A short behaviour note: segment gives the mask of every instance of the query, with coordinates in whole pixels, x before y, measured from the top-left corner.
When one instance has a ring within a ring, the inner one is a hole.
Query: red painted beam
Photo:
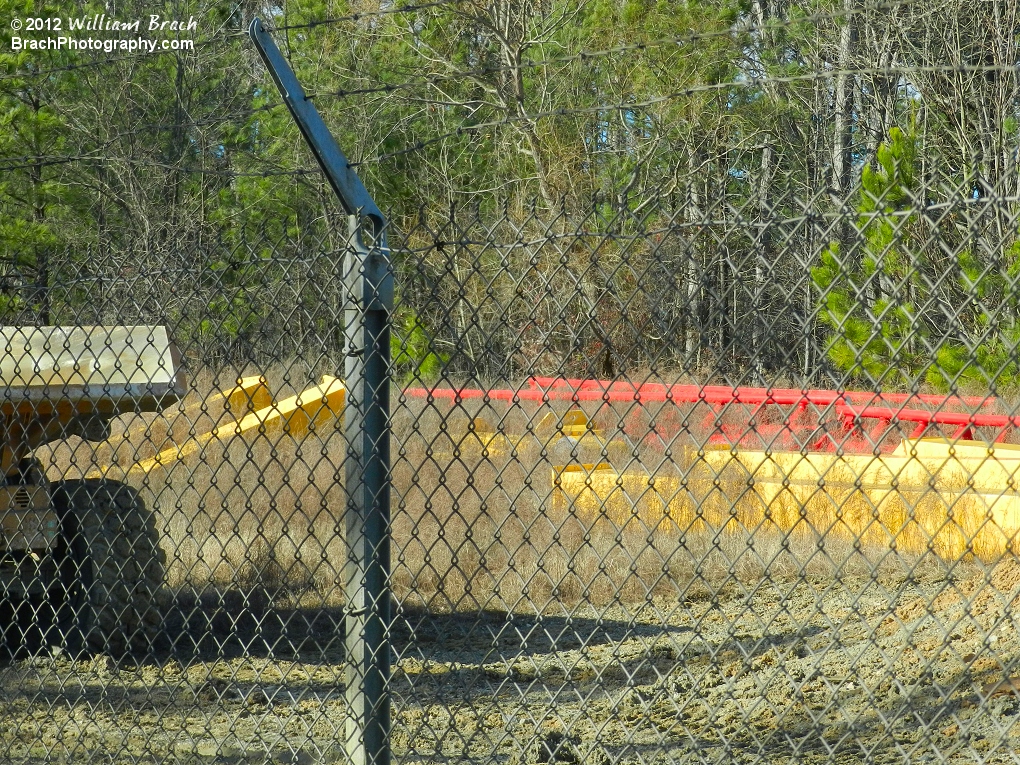
[[[505,389],[494,389],[486,390],[463,388],[464,389],[411,387],[403,389],[403,394],[410,398],[421,398],[446,399],[456,402],[462,400],[479,399],[498,400],[512,402],[526,401],[547,402],[553,401],[588,402],[659,402],[671,400],[666,394],[653,391],[628,390],[598,391],[592,389],[576,390],[564,388],[549,390],[523,389],[519,390]]]
[[[708,440],[714,443],[738,443],[748,438],[778,436],[784,443],[796,436],[811,438],[819,429],[818,423],[802,422],[770,423],[759,428],[715,421],[727,405],[755,406],[748,419],[756,417],[764,406],[797,406],[802,412],[809,405],[832,408],[836,418],[842,422],[849,438],[841,444],[842,448],[871,447],[869,442],[880,443],[894,423],[917,422],[910,437],[920,437],[930,425],[956,425],[955,438],[973,438],[976,426],[999,430],[997,440],[1003,440],[1009,428],[1020,427],[1020,417],[986,413],[932,411],[903,407],[903,403],[919,401],[940,406],[968,406],[982,409],[995,403],[996,399],[949,397],[903,394],[881,394],[859,391],[772,389],[722,386],[666,385],[655,383],[636,385],[627,381],[573,380],[535,377],[529,379],[529,387],[521,390],[499,389],[492,390],[412,387],[402,391],[406,397],[449,401],[454,404],[469,400],[505,401],[511,404],[527,401],[542,403],[557,401],[643,404],[653,402],[704,403],[713,407],[700,425],[713,433]],[[830,451],[836,447],[836,433],[813,438],[812,448]],[[874,425],[864,428],[863,420],[873,421]]]
[[[900,393],[878,393],[866,391],[838,391],[826,389],[789,389],[716,386],[675,385],[648,382],[639,384],[628,381],[612,381],[543,377],[530,377],[528,383],[530,388],[553,392],[564,388],[579,391],[593,390],[611,392],[635,391],[648,396],[646,400],[659,401],[670,400],[689,403],[700,401],[712,403],[769,403],[794,405],[803,401],[824,407],[842,399],[857,404],[877,403],[902,404],[915,401],[938,407],[947,406],[971,408],[992,408],[998,400],[994,397],[966,397]]]

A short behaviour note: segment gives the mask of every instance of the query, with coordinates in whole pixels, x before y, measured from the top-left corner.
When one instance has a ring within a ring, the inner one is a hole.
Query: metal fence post
[[[347,518],[346,605],[346,691],[349,708],[346,742],[349,761],[355,765],[388,765],[390,648],[387,635],[390,618],[388,582],[389,556],[389,330],[390,313],[393,302],[393,281],[383,215],[361,182],[260,21],[256,18],[249,28],[250,35],[302,133],[348,215],[349,244],[342,268],[347,295],[344,315],[347,356],[344,372],[347,397],[345,409]],[[372,239],[367,246],[361,234],[366,228]]]
[[[348,250],[346,273],[351,289],[345,314],[347,340],[345,430],[348,446],[346,469],[347,503],[347,533],[346,599],[348,611],[346,622],[347,696],[350,712],[347,735],[347,749],[353,763],[369,765],[388,765],[389,706],[387,684],[390,666],[388,637],[389,611],[388,581],[389,547],[389,314],[382,302],[354,289],[365,288],[367,265],[380,257],[360,245],[357,216],[350,216],[352,246]]]

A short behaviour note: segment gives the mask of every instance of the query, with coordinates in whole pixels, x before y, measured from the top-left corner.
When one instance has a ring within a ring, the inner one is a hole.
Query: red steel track
[[[999,403],[995,397],[968,397],[817,389],[811,390],[717,386],[677,385],[539,377],[528,379],[528,387],[520,390],[498,389],[406,388],[404,396],[448,401],[452,404],[474,399],[518,403],[528,401],[542,403],[557,401],[649,404],[666,402],[710,407],[697,422],[697,431],[709,434],[708,443],[762,448],[825,451],[868,452],[893,449],[897,440],[887,437],[895,433],[916,439],[931,430],[958,439],[976,439],[979,427],[991,430],[990,438],[1002,442],[1012,428],[1020,427],[1020,416],[993,413]],[[689,418],[679,428],[692,430]],[[676,433],[659,432],[660,439]]]

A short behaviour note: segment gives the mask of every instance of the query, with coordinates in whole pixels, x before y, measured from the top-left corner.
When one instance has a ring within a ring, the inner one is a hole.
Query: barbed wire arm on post
[[[348,708],[346,747],[349,762],[358,765],[388,765],[390,713],[388,684],[390,672],[389,623],[389,438],[390,313],[393,305],[393,284],[383,216],[297,80],[272,38],[255,18],[249,33],[306,141],[348,215],[350,240],[342,274],[346,289],[343,321],[347,349],[344,377],[347,393],[344,426],[347,448],[345,477],[347,502],[346,513],[346,689]],[[372,244],[367,247],[361,234],[364,223],[369,224]]]

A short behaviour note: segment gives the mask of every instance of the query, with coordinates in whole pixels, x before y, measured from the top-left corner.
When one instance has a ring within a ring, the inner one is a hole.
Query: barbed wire
[[[289,170],[244,171],[222,170],[213,168],[191,167],[180,167],[170,163],[147,160],[139,160],[128,157],[114,156],[99,156],[87,154],[56,157],[50,156],[28,157],[18,157],[13,159],[26,161],[20,164],[0,164],[0,172],[8,172],[67,164],[92,162],[97,163],[120,163],[140,167],[151,167],[189,174],[197,174],[235,178],[244,177],[254,177],[258,178],[288,176],[305,176],[318,174],[322,171],[317,168],[302,168]]]
[[[861,75],[903,75],[910,72],[962,72],[1013,71],[1013,67],[1005,64],[947,64],[932,65],[838,68],[830,67],[794,75],[746,74],[720,82],[695,85],[658,96],[627,102],[548,109],[532,113],[506,114],[501,117],[458,127],[443,134],[412,143],[398,149],[350,163],[351,168],[373,164],[418,151],[458,136],[510,124],[589,114],[639,110],[695,94],[743,88],[757,88],[767,84],[789,84],[826,79],[850,72]],[[746,18],[747,23],[705,32],[690,32],[652,40],[534,60],[524,59],[519,65],[503,66],[488,65],[462,71],[431,75],[408,81],[360,88],[313,92],[307,97],[315,99],[417,90],[451,82],[512,71],[591,62],[600,59],[675,45],[683,47],[702,41],[757,29],[756,25]],[[317,27],[372,16],[388,16],[462,4],[463,0],[441,0],[271,28],[276,32]],[[877,2],[865,7],[833,9],[767,23],[769,28],[809,24],[876,11],[888,11],[907,4],[902,0],[894,2]],[[25,155],[11,158],[0,170],[7,171],[87,161],[139,162],[121,157],[96,158],[89,155],[73,155],[65,157]],[[197,121],[141,126],[116,134],[118,138],[153,130],[214,124],[278,108],[282,104],[278,102]],[[232,177],[307,174],[318,170],[269,171],[239,174],[228,171],[177,167],[171,164],[157,162],[150,165],[189,173],[198,172],[227,175]],[[119,57],[29,73],[34,76],[152,56]],[[209,40],[203,44],[220,44],[246,37],[246,33],[238,31]],[[0,80],[29,75],[0,75]]]
[[[466,0],[438,0],[434,2],[413,4],[375,11],[367,11],[295,24],[271,27],[267,26],[268,31],[283,31],[295,29],[307,29],[344,23],[361,21],[366,18],[391,16],[431,9],[462,5]],[[845,7],[805,14],[793,19],[770,19],[767,26],[774,28],[811,23],[827,19],[835,19],[851,17],[873,11],[889,11],[909,4],[909,0],[878,0],[866,7]],[[706,35],[715,37],[732,35],[734,31],[732,27]],[[743,31],[759,28],[752,24]]]
[[[522,68],[537,68],[662,47],[667,45],[689,43],[732,36],[741,32],[761,31],[761,27],[746,16],[741,27],[734,25],[710,31],[689,33],[592,51],[583,51],[573,55],[546,58],[534,62],[526,60],[512,67],[484,67],[422,80],[425,84],[483,74],[490,74]],[[375,11],[368,11],[288,25],[267,26],[268,31],[275,32],[314,28],[361,20],[367,17],[384,17],[430,9],[460,5],[465,0],[437,0],[433,2],[413,4]],[[770,19],[766,26],[772,30],[861,15],[874,11],[887,11],[907,4],[907,0],[880,0],[869,6],[819,11],[792,19]],[[156,56],[191,51],[154,51],[87,62],[31,72],[21,72],[0,75],[0,81],[28,76],[41,76],[134,60],[144,60]],[[414,87],[413,83],[396,86],[387,85],[374,88],[331,91],[309,94],[310,98],[332,95],[337,97],[390,91]],[[203,41],[195,41],[195,49],[247,38],[247,31],[237,31]]]
[[[740,32],[762,31],[760,27],[753,22],[738,30],[733,26],[702,32],[690,32],[596,50],[582,51],[572,54],[548,57],[532,61],[526,58],[519,63],[507,66],[487,65],[457,72],[420,78],[418,81],[356,89],[344,89],[335,91],[309,92],[308,98],[329,96],[341,98],[356,95],[391,92],[473,77],[496,74],[523,69],[534,69],[599,59],[615,55],[638,52],[674,45],[688,45],[702,41],[731,37]],[[887,10],[895,6],[905,4],[905,0],[894,2],[877,2],[872,7],[843,9],[829,12],[817,12],[792,19],[770,20],[766,25],[771,29],[813,24],[826,19],[834,20],[843,17],[849,17],[875,10]],[[448,3],[444,2],[431,4],[438,5],[458,4],[460,0]],[[1011,65],[1003,64],[1001,68],[1012,69]],[[537,43],[528,47],[538,47]]]
[[[368,18],[390,16],[407,13],[415,13],[419,11],[437,7],[442,7],[461,4],[464,0],[438,0],[434,2],[419,3],[372,11],[364,11],[351,14],[299,23],[273,26],[265,26],[268,32],[279,32],[302,29],[312,29],[319,27],[351,22],[358,22]]]
[[[0,74],[0,81],[50,75],[136,60],[148,60],[155,56],[173,54],[188,53],[214,45],[248,38],[248,31],[240,30],[205,40],[196,40],[191,50],[160,50],[106,58],[94,61],[77,63],[48,69]],[[430,8],[460,3],[464,0],[440,0],[436,2],[422,3],[375,11],[366,11],[353,14],[301,23],[266,27],[269,32],[282,32],[303,29],[309,29],[352,21],[356,22],[368,17],[380,17],[403,13],[415,12]]]
[[[135,135],[142,132],[160,130],[172,130],[182,128],[202,127],[231,121],[235,119],[248,117],[264,112],[268,113],[285,105],[281,100],[264,105],[240,108],[232,112],[183,122],[169,123],[147,123],[126,131],[115,133],[106,140],[109,142]]]
[[[824,80],[846,73],[847,70],[832,70],[824,72],[811,72],[800,75],[749,77],[743,80],[729,80],[718,83],[711,83],[685,88],[660,96],[624,103],[602,104],[570,108],[564,107],[525,114],[508,114],[500,119],[474,123],[373,158],[349,163],[351,167],[381,162],[394,157],[414,152],[454,137],[517,122],[534,122],[550,118],[614,112],[631,112],[700,93],[709,93],[741,88],[757,88],[766,83],[787,84]],[[855,74],[887,75],[909,71],[922,72],[961,72],[961,67],[955,65],[937,66],[919,66],[913,67],[861,67],[853,70]],[[991,69],[1013,71],[1014,67],[1007,65],[972,66],[968,71],[983,72]]]
[[[345,98],[352,96],[420,89],[443,83],[526,69],[542,68],[553,65],[587,61],[615,54],[647,49],[652,44],[641,44],[597,51],[588,51],[568,56],[531,61],[525,60],[514,66],[486,66],[454,73],[423,77],[414,82],[390,83],[379,86],[331,91],[313,92],[306,95],[309,100],[326,97]],[[1010,64],[954,64],[940,67],[934,66],[890,66],[882,68],[850,67],[828,70],[825,74],[811,73],[814,77],[827,78],[844,74],[890,74],[914,71],[942,71],[960,73],[979,73],[991,71],[1015,71],[1016,67]],[[788,82],[796,80],[797,76],[778,77],[766,76],[754,78],[752,85],[764,82]],[[727,85],[743,85],[738,79],[712,86],[716,88]]]
[[[757,87],[765,82],[790,83],[832,78],[843,71],[830,71],[780,77],[749,78],[743,81],[733,81],[695,86],[641,101],[570,108],[557,108],[529,114],[506,115],[500,119],[481,122],[459,127],[446,133],[371,158],[348,162],[350,168],[383,162],[389,159],[415,152],[457,136],[514,123],[616,111],[627,112],[646,108],[687,96],[737,87]],[[202,168],[180,168],[168,163],[149,162],[123,157],[95,157],[91,155],[74,155],[59,157],[48,155],[24,155],[6,158],[19,164],[0,164],[0,172],[4,172],[88,161],[122,162],[142,166],[160,167],[186,173],[200,173],[233,177],[262,177],[315,174],[321,171],[317,168],[282,171],[237,172]],[[194,127],[228,122],[233,118],[271,111],[283,106],[282,101],[266,105],[239,110],[235,113],[181,123],[162,123],[145,125],[115,134],[106,143],[147,131]],[[855,69],[856,74],[881,74],[904,73],[904,67],[876,67]],[[930,66],[909,67],[909,71],[961,71],[961,66],[946,66],[942,67]],[[970,66],[966,71],[980,72],[997,69],[1013,69],[1005,65]],[[359,92],[376,92],[382,89],[366,90]],[[581,54],[576,58],[583,59],[585,54]]]
[[[137,126],[131,130],[121,131],[105,138],[100,149],[105,149],[122,139],[153,131],[183,129],[226,123],[240,117],[248,117],[260,113],[272,111],[284,105],[281,101],[268,104],[240,109],[231,113],[177,123],[153,123]],[[0,172],[27,169],[85,161],[97,158],[92,154],[59,156],[47,155],[27,155],[3,157],[9,164],[0,165]],[[106,157],[106,161],[116,161],[140,164],[141,160],[135,160],[125,157]],[[164,163],[156,163],[156,166],[170,166]],[[192,170],[182,169],[183,172],[195,172]],[[205,172],[215,173],[210,170]]]
[[[328,97],[345,98],[350,96],[404,91],[418,89],[432,85],[527,68],[540,68],[554,64],[563,64],[587,60],[615,53],[627,52],[628,48],[618,48],[610,50],[580,53],[573,56],[546,59],[534,62],[525,61],[514,67],[483,67],[447,75],[438,75],[422,78],[417,81],[363,88],[334,91],[314,92],[308,95],[309,99]],[[744,81],[736,79],[700,87],[707,90],[717,90],[731,86],[736,87],[758,86],[766,82],[777,83],[787,83],[817,79],[826,79],[845,74],[871,75],[880,74],[901,74],[913,71],[923,72],[983,73],[993,71],[1013,72],[1017,67],[1009,64],[986,64],[977,65],[955,64],[942,66],[924,66],[851,67],[829,70],[823,73],[813,72],[808,75],[780,76],[756,76]],[[683,92],[694,92],[695,89],[688,89]],[[642,45],[632,49],[646,48]]]

